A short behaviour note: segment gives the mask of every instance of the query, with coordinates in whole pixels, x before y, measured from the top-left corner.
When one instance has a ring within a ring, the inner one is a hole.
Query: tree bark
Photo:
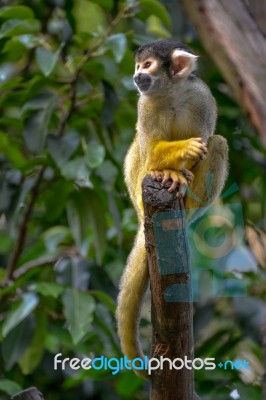
[[[255,20],[258,26],[262,33],[266,36],[266,23],[265,25],[266,17],[266,3],[265,1],[257,0],[254,0],[246,2],[247,6],[250,10],[251,14]]]
[[[43,396],[42,395],[38,390],[37,388],[33,387],[30,388],[25,390],[17,394],[10,399],[13,400],[44,400]]]
[[[262,327],[262,336],[263,354],[263,365],[264,371],[262,379],[262,400],[266,400],[266,323],[265,321]]]
[[[192,400],[198,398],[194,393],[194,378],[193,369],[180,368],[182,361],[175,362],[176,367],[181,369],[170,368],[168,359],[172,361],[178,358],[182,360],[193,360],[194,355],[193,346],[193,311],[191,281],[191,275],[186,235],[184,212],[182,200],[178,200],[175,193],[171,193],[159,182],[154,181],[150,176],[146,176],[143,181],[143,198],[145,214],[145,239],[149,268],[151,291],[151,312],[153,333],[152,356],[157,359],[164,358],[163,369],[155,369],[151,375],[151,400]],[[158,362],[154,361],[155,367]]]
[[[265,25],[266,7],[262,1],[256,0],[255,3],[241,0],[227,1],[229,0],[181,0],[185,11],[195,27],[206,49],[220,69],[224,77],[231,87],[237,100],[244,108],[248,114],[251,123],[257,131],[263,144],[266,146],[266,81],[265,77],[266,59],[266,40],[263,34],[265,30]],[[249,9],[247,3],[251,3]]]

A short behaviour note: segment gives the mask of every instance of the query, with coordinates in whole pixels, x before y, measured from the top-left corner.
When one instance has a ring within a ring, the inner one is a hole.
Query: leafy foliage
[[[53,371],[53,356],[60,352],[66,357],[103,355],[107,357],[120,357],[114,316],[115,304],[119,279],[136,230],[136,218],[128,201],[122,175],[122,161],[133,136],[136,119],[136,94],[132,86],[133,54],[137,46],[155,37],[167,37],[171,35],[171,17],[159,0],[141,0],[138,4],[129,0],[80,0],[14,1],[0,9],[0,38],[1,54],[0,77],[1,104],[0,127],[0,333],[1,346],[0,365],[0,389],[3,399],[34,383],[49,400],[62,398],[143,399],[147,397],[145,384],[130,372],[124,372],[112,377],[110,371]],[[205,80],[210,84],[220,107],[219,131],[227,136],[232,148],[230,182],[238,181],[247,218],[261,225],[266,185],[260,178],[262,162],[254,163],[255,158],[261,160],[265,155],[254,133],[247,124],[240,109],[223,91],[225,85],[215,68],[203,60]],[[240,326],[235,336],[233,323],[226,329],[232,332],[226,336],[223,324],[217,321],[228,318],[217,301],[217,309],[210,305],[210,314],[214,321],[199,346],[204,357],[209,353],[214,357],[218,354],[238,355],[235,345],[241,346],[244,336]],[[235,373],[231,376],[220,371],[216,376],[197,375],[198,390],[210,398],[218,399],[220,381],[226,379],[227,387],[222,389],[228,394],[229,389],[237,380],[240,392],[246,388],[240,376]],[[256,361],[259,366],[261,354],[259,346],[249,342],[250,354],[257,353]],[[248,396],[242,399],[257,398],[258,386],[250,387]],[[196,51],[205,54],[195,40],[192,44]],[[251,185],[247,196],[245,190],[247,185]],[[180,33],[181,37],[187,35],[187,30]]]

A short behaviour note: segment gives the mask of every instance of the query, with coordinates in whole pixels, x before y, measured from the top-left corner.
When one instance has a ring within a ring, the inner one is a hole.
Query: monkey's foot
[[[166,169],[162,170],[151,170],[150,173],[153,179],[159,181],[161,181],[163,185],[168,181],[172,179],[172,183],[168,190],[170,192],[174,192],[179,184],[179,189],[177,193],[177,197],[184,197],[184,196],[186,192],[187,188],[192,180],[192,178],[193,174],[189,171],[184,169],[185,173],[178,171],[169,169]]]

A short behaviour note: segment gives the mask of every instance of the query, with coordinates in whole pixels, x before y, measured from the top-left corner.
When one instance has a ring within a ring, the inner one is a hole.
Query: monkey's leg
[[[191,195],[188,193],[185,199],[185,208],[188,209],[188,218],[191,219],[197,208],[200,212],[200,208],[205,206],[216,199],[220,195],[226,180],[228,172],[228,147],[226,139],[219,135],[214,135],[209,138],[207,147],[208,149],[207,157],[199,162],[192,170],[194,175],[194,179],[190,187]]]
[[[133,248],[128,258],[126,267],[121,280],[116,315],[118,323],[118,334],[120,338],[122,352],[131,360],[139,357],[143,358],[143,354],[138,337],[140,312],[142,302],[147,286],[149,277],[144,235],[144,227],[141,225],[137,234]],[[147,371],[134,370],[137,374],[147,379]]]

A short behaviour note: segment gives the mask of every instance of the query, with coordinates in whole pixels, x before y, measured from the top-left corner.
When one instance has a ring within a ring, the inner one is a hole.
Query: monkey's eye
[[[137,63],[136,69],[138,70],[140,67],[139,63],[138,65]]]
[[[149,61],[148,61],[144,63],[143,68],[146,69],[150,67],[151,66],[151,62]]]

